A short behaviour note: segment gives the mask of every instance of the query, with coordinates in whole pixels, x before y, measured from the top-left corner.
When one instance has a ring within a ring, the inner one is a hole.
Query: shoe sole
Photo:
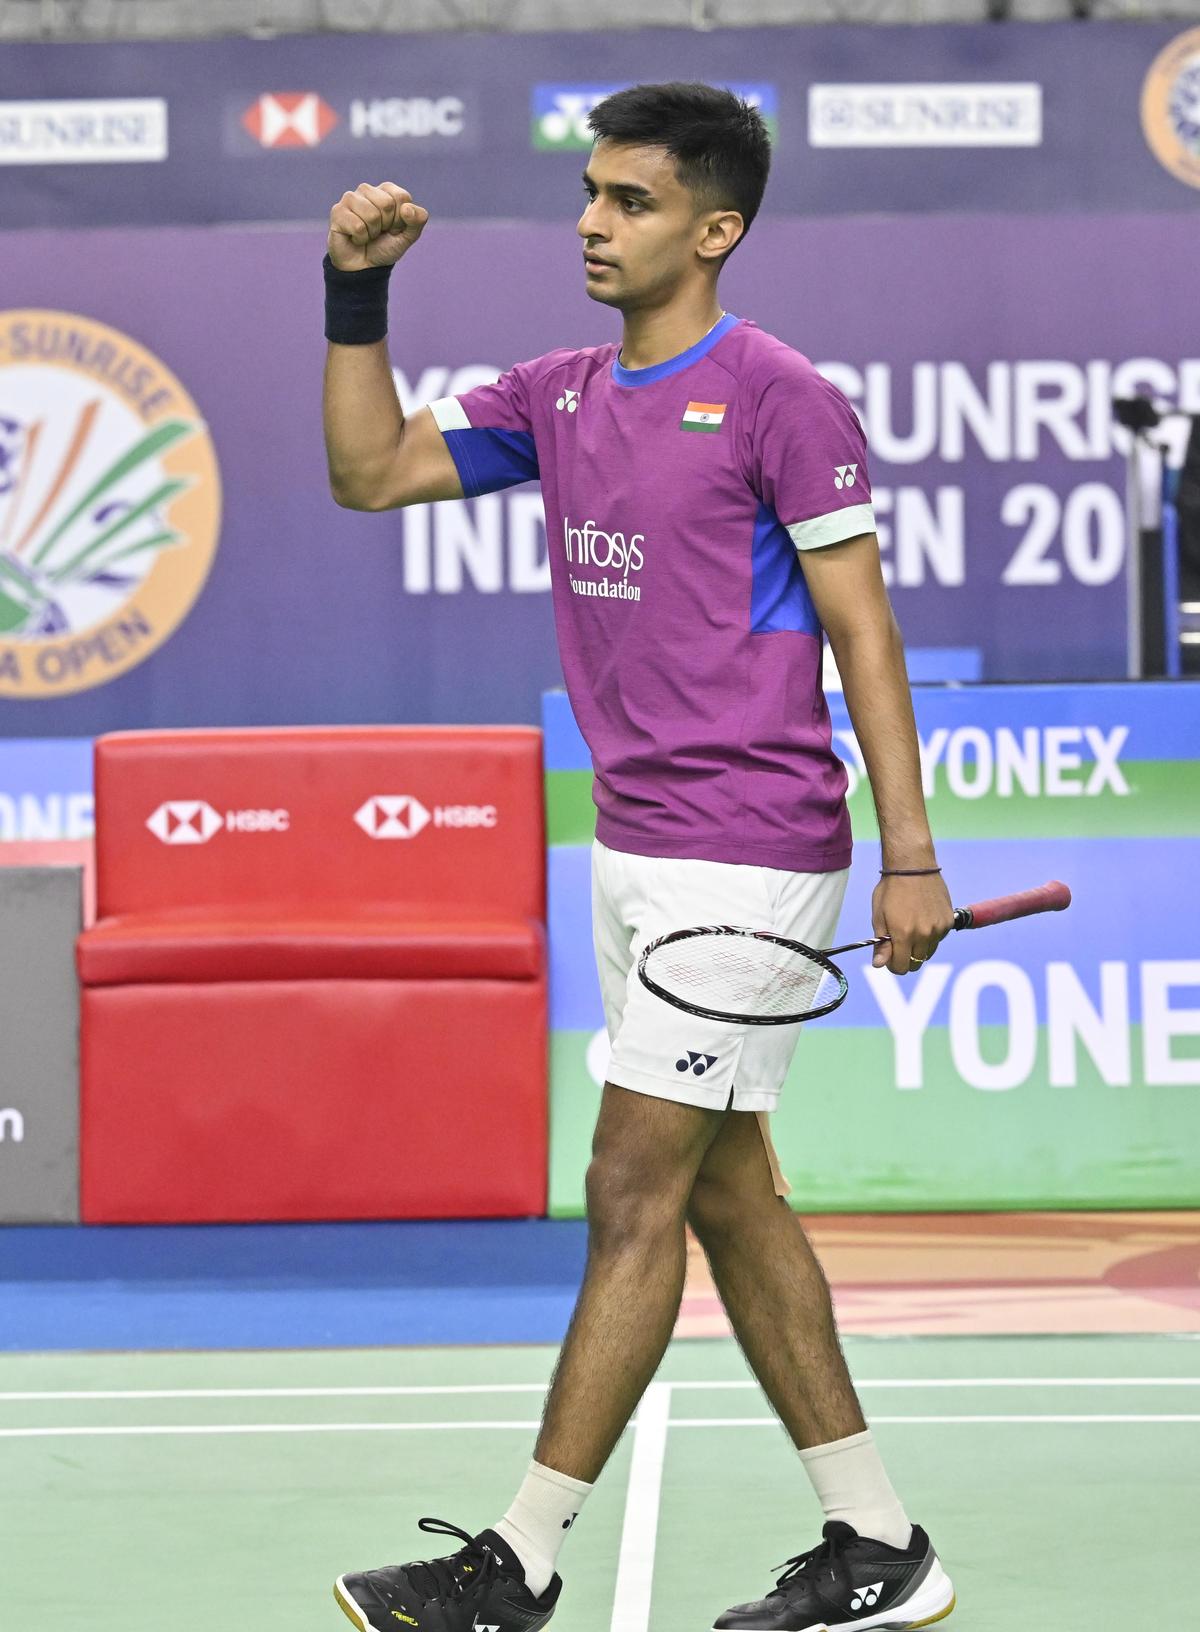
[[[373,1632],[372,1628],[353,1599],[349,1596],[344,1587],[344,1577],[339,1577],[334,1585],[333,1592],[335,1600],[346,1616],[359,1628],[359,1632]]]
[[[345,1577],[339,1577],[334,1585],[333,1592],[335,1600],[344,1613],[361,1632],[375,1632],[370,1623],[365,1619],[361,1610],[354,1599],[349,1595],[344,1586]]]
[[[933,1570],[910,1600],[878,1616],[872,1616],[841,1623],[814,1623],[804,1632],[913,1632],[945,1619],[956,1608],[956,1596],[949,1578],[935,1558]],[[711,1632],[720,1632],[715,1626]],[[949,1601],[944,1599],[949,1592]]]

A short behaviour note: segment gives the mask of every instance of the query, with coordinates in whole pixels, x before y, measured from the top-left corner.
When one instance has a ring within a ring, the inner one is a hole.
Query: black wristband
[[[325,337],[329,342],[344,345],[362,345],[375,343],[386,338],[388,289],[392,266],[375,267],[357,271],[347,271],[337,268],[326,253],[323,262],[325,289]]]
[[[936,867],[916,869],[892,869],[880,868],[880,874],[885,877],[894,876],[913,877],[935,875],[940,873],[943,869]]]

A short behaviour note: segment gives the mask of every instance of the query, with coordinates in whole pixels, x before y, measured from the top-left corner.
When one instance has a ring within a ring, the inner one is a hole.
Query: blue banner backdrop
[[[1200,166],[1186,122],[1186,97],[1172,102],[1200,44],[1173,49],[1179,26],[1117,21],[1003,26],[821,27],[523,35],[336,36],[97,45],[6,44],[0,62],[0,135],[0,219],[6,227],[298,220],[320,217],[343,188],[397,173],[443,216],[558,219],[573,208],[590,104],[607,91],[633,81],[695,78],[730,84],[757,97],[773,127],[779,156],[769,204],[775,214],[819,215],[947,211],[1074,212],[1194,210]]]
[[[541,499],[532,489],[379,516],[339,511],[327,494],[320,426],[322,233],[315,228],[74,232],[69,256],[57,232],[0,235],[0,536],[8,530],[0,627],[0,736],[86,735],[125,726],[409,720],[536,721],[540,690],[557,682]],[[1200,367],[1183,299],[1129,300],[1148,253],[1161,265],[1185,266],[1195,239],[1190,218],[1173,215],[1116,218],[1015,216],[762,221],[726,273],[725,302],[815,358],[852,396],[868,429],[885,566],[909,643],[978,649],[985,679],[1116,676],[1124,667],[1122,464],[1108,398],[1145,382],[1200,412]],[[619,333],[614,314],[587,301],[573,225],[434,223],[393,281],[391,350],[406,407],[473,385],[509,364],[565,344],[595,344]],[[143,466],[117,479],[136,446]]]

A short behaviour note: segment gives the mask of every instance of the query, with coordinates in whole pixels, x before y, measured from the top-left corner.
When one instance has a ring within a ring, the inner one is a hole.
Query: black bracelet
[[[937,875],[943,870],[939,867],[932,867],[923,869],[880,869],[880,875],[884,877],[891,876],[901,876],[905,877]]]
[[[344,345],[362,345],[375,343],[386,338],[388,289],[392,266],[387,266],[348,271],[336,268],[327,253],[323,262],[325,286],[325,337],[329,342]]]

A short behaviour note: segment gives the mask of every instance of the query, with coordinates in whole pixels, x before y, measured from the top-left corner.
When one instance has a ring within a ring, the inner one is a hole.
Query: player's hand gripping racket
[[[832,960],[835,955],[880,944],[873,938],[821,951],[771,932],[733,926],[702,926],[677,930],[659,937],[645,947],[638,963],[638,976],[652,993],[676,1007],[697,1016],[740,1024],[771,1025],[795,1024],[829,1014],[843,1002],[849,989],[846,976]],[[954,930],[976,929],[1039,913],[1065,910],[1072,900],[1068,886],[1055,880],[1042,886],[955,910]]]

